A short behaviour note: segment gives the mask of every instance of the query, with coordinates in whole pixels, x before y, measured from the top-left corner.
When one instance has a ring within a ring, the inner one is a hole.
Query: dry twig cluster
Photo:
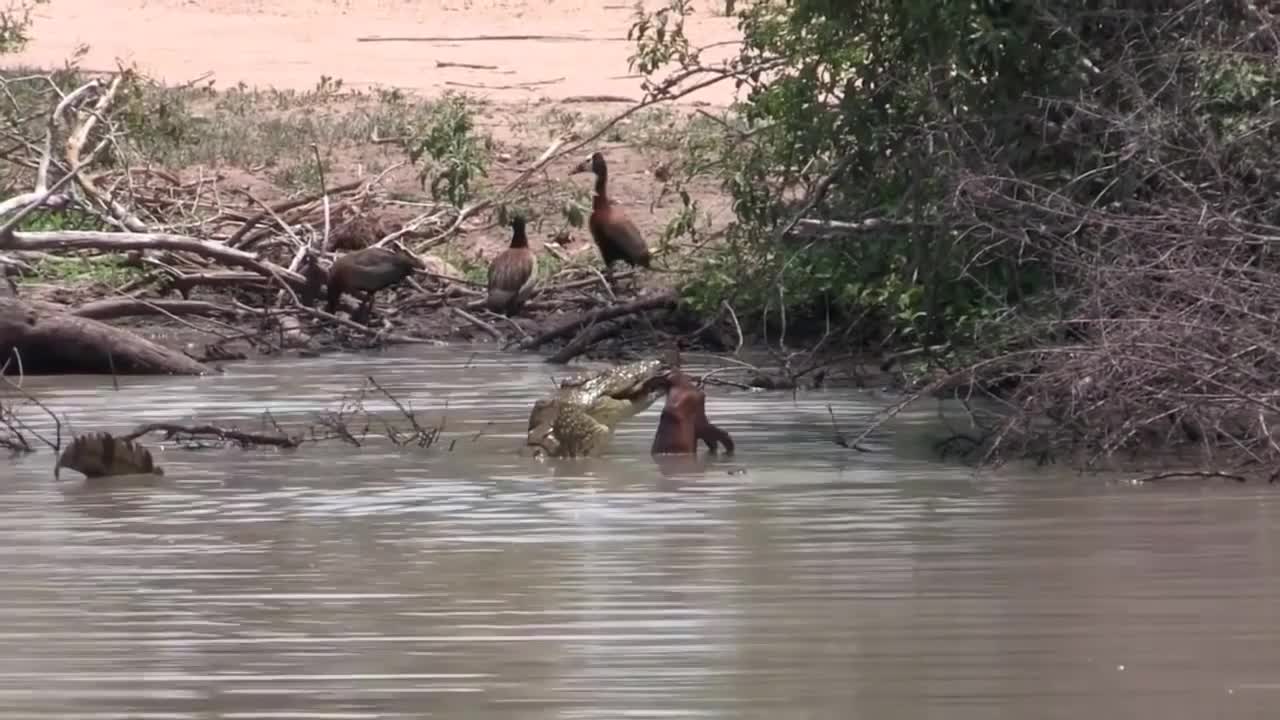
[[[1242,62],[1272,64],[1280,46],[1280,22],[1261,6],[1232,13],[1212,3],[1169,2],[1133,19],[1114,15],[1109,41],[1090,40],[1098,55],[1083,71],[1089,81],[1076,97],[1039,98],[1039,113],[1025,116],[1026,143],[1011,146],[966,127],[936,127],[930,137],[944,148],[951,196],[944,219],[977,248],[968,268],[1003,262],[1013,272],[1047,272],[1052,290],[1016,307],[989,328],[973,361],[936,377],[919,395],[949,390],[972,402],[974,426],[951,440],[988,461],[1028,455],[1043,460],[1067,455],[1089,467],[1152,448],[1174,449],[1173,462],[1202,462],[1229,476],[1277,478],[1280,459],[1280,266],[1274,249],[1279,241],[1280,119],[1273,103],[1233,106],[1205,89],[1218,72]],[[1062,158],[1070,158],[1075,170],[1064,175]]]

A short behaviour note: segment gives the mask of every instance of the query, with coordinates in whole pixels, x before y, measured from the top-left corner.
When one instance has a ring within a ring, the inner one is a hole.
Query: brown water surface
[[[327,406],[369,373],[435,420],[448,400],[449,438],[461,438],[452,452],[314,445],[295,453],[165,449],[159,456],[168,473],[159,483],[87,486],[72,472],[53,482],[49,451],[0,464],[0,717],[7,718],[929,718],[1272,718],[1280,704],[1280,609],[1275,528],[1280,505],[1270,487],[1212,485],[1127,486],[1045,469],[981,477],[933,460],[927,448],[934,408],[906,418],[867,455],[832,446],[826,404],[850,423],[889,401],[876,393],[712,394],[709,410],[739,441],[735,458],[659,465],[646,452],[658,406],[622,428],[608,456],[584,462],[541,463],[515,455],[530,401],[546,390],[551,369],[536,359],[456,349],[233,365],[223,377],[126,379],[118,393],[100,378],[28,378],[27,386],[82,429],[123,430],[142,420],[250,421],[266,408],[287,423]]]

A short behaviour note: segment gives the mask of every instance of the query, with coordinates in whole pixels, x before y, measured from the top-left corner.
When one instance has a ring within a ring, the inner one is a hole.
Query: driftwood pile
[[[0,282],[0,358],[16,358],[25,373],[204,373],[210,366],[104,322],[131,316],[162,316],[196,328],[182,317],[204,317],[200,329],[219,336],[202,359],[233,357],[221,344],[243,339],[265,350],[307,345],[308,332],[344,331],[371,344],[439,342],[394,328],[388,318],[373,327],[321,311],[304,302],[308,282],[302,271],[308,258],[332,259],[337,252],[397,242],[420,254],[456,235],[465,222],[517,187],[542,167],[594,140],[588,137],[570,146],[558,139],[519,176],[493,196],[462,208],[439,205],[401,223],[373,216],[380,183],[397,165],[374,177],[328,187],[321,172],[319,192],[270,204],[246,189],[225,190],[215,177],[187,181],[155,168],[93,169],[118,133],[111,112],[131,74],[123,71],[109,80],[95,79],[64,95],[49,114],[42,142],[28,141],[36,174],[33,189],[0,202],[0,275],[24,271],[51,254],[114,254],[145,270],[141,277],[90,303],[63,306],[22,297],[11,282]],[[446,265],[427,256],[428,289],[412,281],[413,293],[402,293],[387,317],[403,318],[407,311],[441,310],[455,327],[467,326],[502,342],[529,350],[561,337],[573,338],[551,361],[565,362],[620,329],[619,317],[675,306],[675,295],[666,292],[601,308],[600,294],[587,292],[604,279],[589,269],[551,279],[528,306],[532,312],[568,311],[535,337],[509,318],[484,315],[483,289],[462,279]],[[72,210],[90,215],[112,230],[18,231],[21,221],[33,214]],[[220,289],[217,302],[189,299],[195,288]],[[212,319],[221,317],[257,322],[256,332]],[[348,296],[343,307],[349,312],[357,306]]]

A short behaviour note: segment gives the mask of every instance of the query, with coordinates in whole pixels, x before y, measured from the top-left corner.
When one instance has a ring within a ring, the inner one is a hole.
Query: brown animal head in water
[[[668,389],[665,402],[651,449],[651,454],[696,454],[698,440],[703,441],[712,452],[717,451],[717,443],[724,446],[726,453],[734,453],[735,445],[730,435],[709,421],[705,411],[705,393],[694,384],[691,378],[677,369],[667,374]]]
[[[54,467],[55,480],[60,477],[60,468],[65,467],[80,472],[87,478],[141,474],[164,475],[163,469],[154,463],[151,453],[145,448],[129,440],[115,437],[108,433],[102,432],[78,436],[63,450]]]

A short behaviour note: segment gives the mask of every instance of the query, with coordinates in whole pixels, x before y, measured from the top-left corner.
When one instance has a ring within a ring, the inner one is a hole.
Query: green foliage
[[[487,175],[486,169],[492,152],[492,139],[476,131],[474,114],[465,97],[452,93],[446,93],[433,105],[433,112],[413,130],[409,153],[410,159],[416,163],[424,160],[419,176],[424,188],[429,188],[434,200],[444,198],[459,208],[472,196],[478,182]]]
[[[0,10],[0,54],[14,53],[23,50],[30,39],[28,33],[31,23],[31,14],[38,5],[48,4],[49,0],[7,0],[5,7]]]
[[[96,283],[118,287],[138,278],[142,271],[138,268],[125,265],[123,258],[112,256],[84,257],[68,257],[46,256],[33,265],[36,277],[43,281],[64,284],[79,284]]]
[[[17,229],[21,231],[48,231],[71,230],[98,231],[106,229],[106,225],[93,215],[74,209],[55,212],[37,211],[26,216],[19,224]]]
[[[1189,12],[1190,5],[1169,0],[1138,10],[1108,1],[1086,14],[1064,0],[946,0],[915,4],[878,0],[758,0],[738,9],[743,48],[726,70],[746,93],[716,141],[683,143],[672,189],[677,192],[699,175],[714,174],[732,197],[736,221],[723,244],[704,254],[683,287],[693,306],[710,312],[729,300],[744,322],[787,314],[791,329],[816,328],[833,315],[861,325],[860,337],[905,342],[980,342],[1009,317],[1007,310],[1051,289],[1057,278],[1044,255],[994,232],[986,219],[956,209],[966,179],[987,174],[1021,179],[1091,204],[1133,202],[1160,191],[1152,180],[1151,163],[1173,163],[1190,139],[1172,134],[1151,147],[1134,145],[1130,135],[1088,127],[1102,113],[1149,112],[1145,133],[1168,122],[1157,112],[1178,113],[1190,106],[1227,146],[1247,155],[1264,151],[1280,95],[1280,72],[1267,52],[1209,50],[1188,40],[1206,15],[1226,30],[1240,25],[1228,8]],[[632,66],[649,75],[674,65],[673,78],[708,72],[684,34],[684,19],[692,12],[684,0],[672,0],[666,8],[639,13],[629,37],[637,43]],[[1159,25],[1167,37],[1151,56],[1132,53],[1135,11]],[[840,222],[853,229],[820,233],[792,226],[799,216]],[[663,237],[689,236],[697,231],[687,202]],[[1071,141],[1046,138],[1047,130],[1075,117]],[[651,93],[667,92],[668,83],[649,80]],[[1179,82],[1195,77],[1194,93],[1186,94]]]

